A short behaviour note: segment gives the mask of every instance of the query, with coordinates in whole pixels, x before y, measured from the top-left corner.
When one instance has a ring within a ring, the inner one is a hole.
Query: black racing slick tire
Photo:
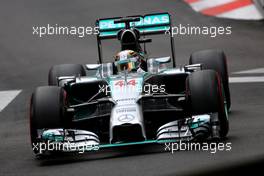
[[[56,65],[52,67],[49,71],[48,81],[48,85],[53,86],[58,86],[58,77],[65,76],[85,76],[86,74],[85,68],[82,65],[78,64],[63,64],[61,65]]]
[[[231,100],[229,87],[228,70],[226,56],[224,52],[222,50],[208,49],[209,50],[204,50],[196,52],[193,53],[190,58],[189,63],[190,64],[202,64],[202,69],[210,69],[214,70],[219,73],[219,74],[221,77],[225,93],[225,96],[228,110],[230,109],[231,105]]]
[[[202,70],[191,73],[186,80],[186,85],[187,101],[189,105],[190,112],[194,115],[202,114],[217,113],[219,122],[220,132],[220,137],[225,137],[229,130],[229,124],[228,119],[227,106],[224,102],[224,96],[223,86],[219,74],[213,70]]]
[[[33,143],[35,143],[39,142],[38,139],[38,134],[36,130],[41,129],[63,128],[66,122],[65,115],[66,94],[64,90],[62,88],[55,86],[44,86],[42,87],[38,87],[32,95],[31,97],[30,106],[30,131],[32,147],[33,147]],[[33,150],[36,154],[38,152],[37,150],[33,148]]]

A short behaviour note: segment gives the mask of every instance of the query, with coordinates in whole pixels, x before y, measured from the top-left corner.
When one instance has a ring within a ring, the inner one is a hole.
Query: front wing
[[[100,143],[99,137],[94,133],[89,131],[76,129],[50,129],[38,130],[38,143],[33,145],[40,155],[55,152],[74,152],[81,153],[102,150],[108,148],[112,148],[119,147],[136,145],[153,144],[172,143],[179,142],[186,142],[198,140],[204,140],[212,138],[219,138],[219,134],[218,117],[217,113],[211,113],[213,114],[208,114],[193,116],[190,118],[183,119],[170,122],[162,126],[157,130],[155,139],[129,142],[104,143]]]

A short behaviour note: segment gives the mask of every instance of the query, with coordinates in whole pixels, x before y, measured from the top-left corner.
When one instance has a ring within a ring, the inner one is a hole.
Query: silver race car
[[[231,106],[226,58],[224,52],[220,50],[205,50],[196,52],[191,55],[188,66],[176,67],[174,52],[174,41],[171,32],[171,21],[169,13],[157,13],[140,16],[134,16],[98,19],[96,25],[100,32],[97,36],[99,59],[98,64],[90,64],[86,65],[74,64],[55,65],[49,70],[49,85],[37,88],[32,95],[30,107],[30,122],[32,149],[37,154],[53,153],[51,151],[69,152],[92,151],[112,147],[132,145],[163,143],[186,141],[198,141],[212,139],[221,139],[226,137],[229,129],[228,116],[228,111]],[[153,40],[145,37],[160,33],[165,37],[169,38],[171,51],[170,56],[155,58],[148,57],[145,45]],[[104,63],[102,53],[102,42],[106,39],[115,39],[120,41],[121,49],[114,57],[114,62]]]

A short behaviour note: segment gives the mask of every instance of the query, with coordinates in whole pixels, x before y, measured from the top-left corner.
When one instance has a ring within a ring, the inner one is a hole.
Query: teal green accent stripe
[[[197,128],[201,125],[207,122],[204,120],[200,120],[196,122],[192,122],[190,128],[193,129]]]
[[[137,142],[121,143],[109,144],[107,144],[99,145],[100,150],[102,148],[120,147],[123,146],[135,145],[150,144],[168,143],[177,142],[177,140],[172,139],[170,140],[149,140]]]

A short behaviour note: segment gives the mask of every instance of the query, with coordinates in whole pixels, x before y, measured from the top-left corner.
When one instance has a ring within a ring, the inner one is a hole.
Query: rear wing
[[[171,34],[171,17],[169,13],[165,12],[166,13],[156,13],[143,15],[127,16],[128,17],[136,17],[140,18],[140,20],[135,22],[130,22],[130,24],[131,28],[135,28],[139,30],[141,36],[159,34],[165,34],[167,31],[169,35],[170,34]],[[115,23],[114,21],[118,19],[122,19],[124,17],[116,17],[112,18],[104,18],[96,20],[96,27],[98,28],[99,32],[97,35],[98,50],[99,56],[99,63],[102,63],[102,55],[101,40],[108,39],[116,39],[118,33],[121,29],[125,29],[125,23]],[[170,35],[171,48],[173,64],[173,67],[175,67],[174,45],[174,41],[171,35]]]
[[[141,21],[135,22],[130,22],[130,26],[133,27],[137,28],[140,32],[141,35],[162,34],[163,34],[167,31],[170,30],[171,24],[170,15],[167,13],[156,13],[154,14],[149,14],[142,16],[128,16],[131,17],[139,17]],[[96,22],[96,27],[98,27],[99,32],[98,37],[101,39],[105,39],[116,38],[117,36],[118,31],[125,28],[125,23],[120,23],[116,24],[115,25],[114,20],[120,19],[123,17],[113,17],[115,18],[110,18],[98,19]]]

